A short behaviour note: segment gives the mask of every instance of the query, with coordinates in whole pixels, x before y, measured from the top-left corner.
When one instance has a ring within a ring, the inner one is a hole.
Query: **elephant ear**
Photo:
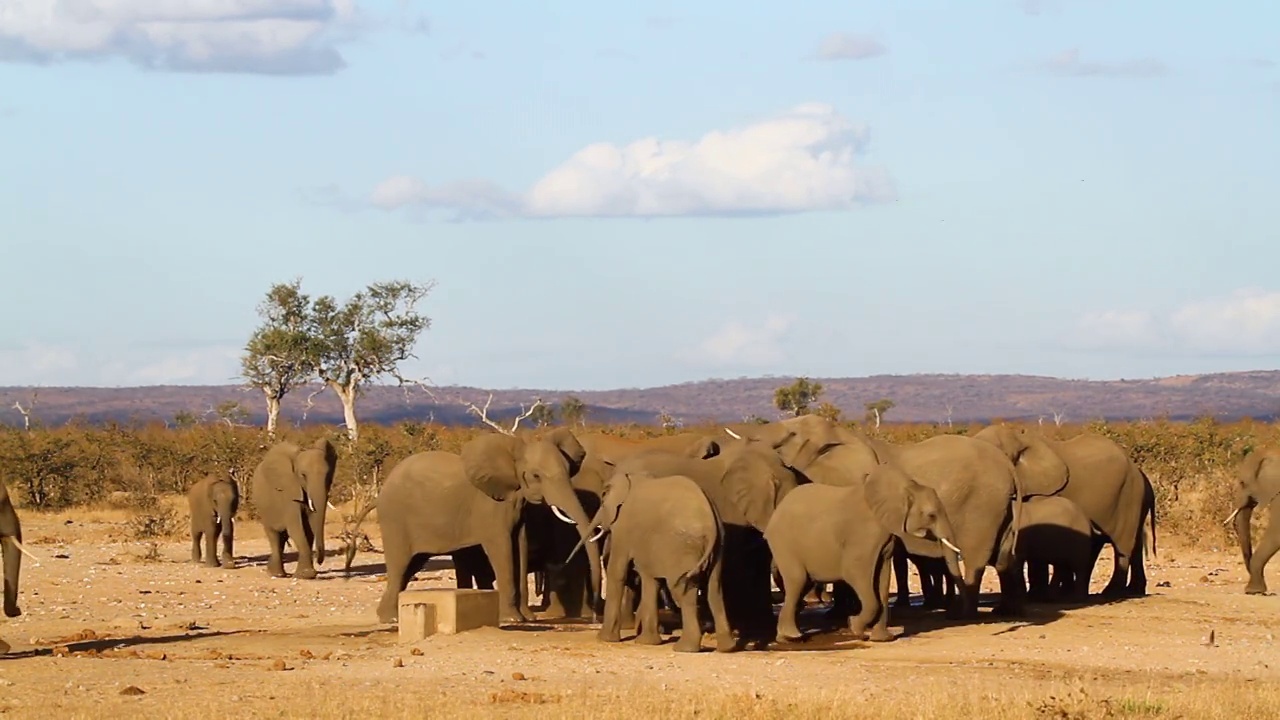
[[[729,501],[739,510],[750,525],[761,532],[765,531],[777,502],[777,483],[767,466],[759,462],[750,462],[748,457],[743,457],[733,463],[726,471],[721,480],[721,485]]]
[[[331,487],[338,460],[338,454],[335,445],[326,437],[321,437],[314,442],[313,448],[319,451],[322,455],[327,469],[324,481],[326,491]]]
[[[556,446],[569,463],[569,476],[572,477],[578,473],[586,457],[586,450],[569,428],[562,427],[552,431],[546,436],[546,440]]]
[[[714,437],[708,436],[699,436],[692,444],[686,454],[691,458],[699,460],[707,459],[718,456],[721,452],[721,447]]]
[[[304,500],[304,490],[298,478],[295,461],[302,448],[293,443],[285,441],[275,445],[268,450],[261,464],[261,469],[268,485],[275,491],[282,494],[286,499],[300,502]]]
[[[516,466],[516,460],[524,442],[521,438],[506,435],[495,432],[479,436],[464,444],[460,453],[466,478],[479,490],[494,500],[502,501],[521,488]]]
[[[1020,480],[1021,490],[1024,497],[1056,495],[1066,487],[1070,478],[1069,467],[1059,454],[1041,438],[1037,437],[1024,429],[1018,435],[1020,442],[1011,459]]]
[[[621,505],[625,502],[632,488],[633,482],[633,473],[617,472],[606,482],[600,504],[600,509],[598,513],[601,517],[600,525],[607,528],[612,526],[617,519]],[[648,474],[635,474],[635,478],[648,477]]]
[[[910,486],[913,481],[900,469],[893,465],[885,464],[877,467],[865,478],[864,487],[866,502],[883,526],[895,534],[905,534],[907,530],[907,523],[911,502]]]

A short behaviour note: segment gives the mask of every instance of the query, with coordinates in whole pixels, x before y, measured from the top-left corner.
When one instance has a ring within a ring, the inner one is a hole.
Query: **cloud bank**
[[[1161,61],[1150,58],[1108,62],[1083,61],[1078,48],[1070,48],[1050,58],[1041,64],[1041,69],[1046,73],[1063,76],[1076,77],[1145,78],[1162,76],[1169,73],[1169,68]]]
[[[846,33],[835,32],[825,37],[820,43],[815,56],[821,60],[857,60],[873,58],[887,53],[887,47],[873,37]]]
[[[152,346],[88,349],[36,341],[29,341],[18,345],[0,346],[0,376],[5,384],[17,386],[121,386],[183,384],[231,384],[237,382],[241,347],[228,345],[195,346],[165,350]]]
[[[1224,356],[1255,356],[1280,355],[1280,292],[1256,288],[1244,288],[1225,296],[1188,302],[1164,314],[1145,310],[1112,310],[1081,316],[1075,330],[1072,345],[1078,349],[1144,351],[1181,355]]]
[[[354,28],[359,16],[354,0],[4,0],[0,5],[0,61],[48,64],[59,62],[122,59],[146,69],[182,72],[212,72],[299,75],[332,74],[347,66],[336,46]]]
[[[649,136],[621,146],[603,142],[588,145],[548,172],[524,193],[511,193],[486,180],[473,180],[433,186],[408,174],[389,177],[375,187],[368,200],[383,210],[406,208],[450,210],[456,219],[610,217],[720,216],[845,210],[861,204],[891,200],[897,195],[891,178],[883,168],[862,166],[853,162],[869,143],[869,128],[846,119],[828,104],[808,103],[761,121],[726,130],[712,131],[695,140],[665,140]]]

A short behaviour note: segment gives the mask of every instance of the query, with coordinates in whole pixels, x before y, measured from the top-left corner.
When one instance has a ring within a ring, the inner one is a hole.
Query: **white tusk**
[[[961,550],[948,539],[944,537],[940,538],[940,542],[948,548],[952,550],[958,554],[961,554]]]
[[[742,439],[741,436],[730,429],[726,427],[727,428],[723,428],[726,433],[730,436],[736,439]]]
[[[26,555],[34,561],[37,565],[40,563],[40,559],[34,554],[27,550],[23,544],[14,538],[10,538],[16,548],[22,553]]]
[[[965,575],[965,570],[963,560],[958,558],[957,561],[958,568],[960,572],[961,577],[959,579],[960,582],[963,582]]]
[[[328,509],[333,510],[337,510],[336,506],[334,506],[331,502],[327,500],[326,503]]]
[[[553,504],[549,504],[554,515],[562,521],[571,525],[576,525],[576,522],[555,505]]]
[[[596,531],[592,535],[588,537],[587,542],[594,542],[600,539],[604,535],[606,531],[603,527],[597,526]]]
[[[307,503],[308,507],[311,512],[315,512],[315,508],[312,500],[309,495],[308,497],[307,495]]]
[[[221,519],[219,515],[215,512],[214,515],[215,524],[219,524],[221,523]]]
[[[1237,515],[1240,511],[1240,508],[1236,508],[1223,522],[1224,526],[1230,523]]]

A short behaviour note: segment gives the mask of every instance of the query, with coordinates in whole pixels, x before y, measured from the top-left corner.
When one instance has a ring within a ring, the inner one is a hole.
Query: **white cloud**
[[[346,63],[334,45],[360,21],[354,0],[4,0],[0,8],[0,60],[46,63],[70,60],[122,59],[149,69],[192,72],[234,72],[274,74],[329,74],[344,68]]]
[[[1070,48],[1048,59],[1041,66],[1044,71],[1058,75],[1080,77],[1147,78],[1165,75],[1170,71],[1163,62],[1150,58],[1108,62],[1082,61],[1079,49]]]
[[[828,35],[820,42],[816,55],[819,60],[856,60],[872,58],[885,54],[888,49],[880,42],[871,36],[836,32]]]
[[[461,218],[648,217],[776,214],[848,209],[862,203],[892,200],[896,194],[891,178],[883,168],[855,165],[854,159],[869,143],[869,128],[844,118],[830,105],[809,102],[768,119],[727,130],[711,131],[695,141],[643,138],[622,146],[604,142],[588,145],[542,177],[524,194],[512,194],[483,179],[433,186],[411,176],[397,175],[386,179],[371,192],[370,203],[385,210],[407,207],[453,210]]]
[[[239,371],[239,346],[220,345],[170,350],[153,347],[104,348],[88,349],[30,341],[12,348],[0,348],[0,385],[17,386],[124,386],[170,384],[234,384]]]
[[[787,360],[784,345],[795,319],[790,315],[770,314],[756,324],[739,321],[731,321],[701,342],[686,358],[696,363],[724,367],[761,367],[779,364]]]
[[[1280,292],[1246,287],[1223,297],[1203,299],[1186,303],[1162,315],[1145,311],[1111,311],[1082,316],[1077,329],[1075,346],[1087,349],[1137,349],[1179,354],[1242,356],[1280,354]]]

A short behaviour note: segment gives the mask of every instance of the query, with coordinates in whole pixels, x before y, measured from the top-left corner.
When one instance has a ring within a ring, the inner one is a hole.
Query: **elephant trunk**
[[[573,557],[578,548],[585,546],[588,558],[590,581],[589,601],[594,615],[600,595],[602,576],[602,566],[599,547],[591,538],[595,523],[590,521],[571,485],[566,483],[544,483],[543,489],[545,501],[562,520],[566,515],[578,529],[580,537],[579,543],[566,561]]]
[[[325,546],[325,528],[326,512],[329,504],[327,489],[321,481],[313,481],[307,489],[307,518],[313,537],[314,562],[318,565],[323,564],[326,555]]]
[[[1252,501],[1247,499],[1236,511],[1233,518],[1234,528],[1245,566],[1250,564],[1253,552],[1250,523],[1253,510]],[[7,552],[6,554],[6,571],[7,569]]]
[[[963,579],[964,575],[960,554],[955,543],[955,533],[947,517],[939,516],[936,523],[935,532],[942,547],[943,557],[949,572],[959,580]]]

